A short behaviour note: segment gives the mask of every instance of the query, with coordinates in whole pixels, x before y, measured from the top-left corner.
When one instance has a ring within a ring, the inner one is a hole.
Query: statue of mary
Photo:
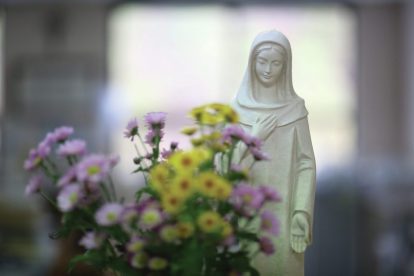
[[[280,221],[280,234],[274,241],[276,253],[270,257],[260,256],[255,260],[255,264],[261,275],[292,276],[304,275],[304,254],[306,247],[312,242],[312,231],[316,167],[307,118],[308,113],[305,107],[304,100],[295,93],[292,82],[292,57],[290,43],[284,35],[277,31],[269,31],[258,34],[252,45],[246,71],[240,89],[231,104],[239,114],[241,126],[247,131],[263,140],[263,151],[270,155],[270,161],[255,163],[250,155],[245,154],[246,148],[239,147],[238,158],[240,163],[250,168],[254,184],[272,184],[279,192],[283,201],[271,207]]]

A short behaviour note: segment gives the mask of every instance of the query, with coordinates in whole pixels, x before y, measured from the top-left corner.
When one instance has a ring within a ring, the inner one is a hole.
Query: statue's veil
[[[241,123],[248,125],[253,125],[258,117],[263,114],[274,113],[278,118],[277,126],[285,125],[293,122],[307,116],[308,113],[305,107],[303,99],[296,95],[292,82],[292,57],[290,44],[287,38],[280,32],[273,30],[260,33],[255,39],[251,47],[249,57],[247,68],[239,90],[232,102],[232,106],[240,114]],[[283,97],[285,101],[278,103],[260,103],[255,100],[254,84],[256,77],[254,72],[255,50],[264,43],[274,43],[284,48],[286,54],[284,67],[278,84]]]

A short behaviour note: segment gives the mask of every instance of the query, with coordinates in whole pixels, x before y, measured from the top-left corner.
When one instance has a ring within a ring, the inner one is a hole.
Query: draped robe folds
[[[236,159],[245,167],[250,168],[253,185],[269,185],[277,189],[283,201],[270,206],[267,208],[275,213],[280,222],[280,235],[273,239],[276,250],[275,255],[267,256],[260,254],[253,262],[262,276],[304,276],[304,254],[293,252],[290,239],[292,219],[296,212],[304,212],[310,226],[308,239],[310,244],[312,239],[313,210],[315,191],[315,177],[316,173],[315,162],[308,123],[308,114],[303,100],[295,92],[292,83],[292,57],[290,43],[284,35],[277,31],[268,31],[260,34],[256,37],[252,45],[247,68],[240,88],[232,103],[233,108],[240,114],[240,124],[247,132],[251,132],[253,125],[257,123],[258,119],[271,115],[276,117],[276,123],[272,127],[270,134],[264,141],[262,150],[270,156],[270,161],[255,162],[250,155],[240,161],[241,152],[236,152]],[[284,48],[285,61],[283,70],[277,84],[278,90],[283,99],[282,101],[265,103],[257,101],[257,80],[254,67],[256,50],[264,43],[274,43]]]
[[[297,276],[304,275],[304,254],[294,252],[290,244],[290,228],[292,218],[295,212],[301,211],[306,213],[310,226],[310,231],[309,242],[312,238],[313,207],[315,188],[315,164],[313,151],[310,137],[307,116],[287,125],[276,127],[263,144],[263,151],[269,154],[272,159],[268,161],[254,162],[250,156],[242,161],[242,165],[251,168],[250,172],[254,183],[258,185],[263,184],[269,185],[277,189],[281,196],[282,202],[267,207],[276,215],[280,222],[280,234],[277,238],[273,238],[276,250],[275,254],[271,256],[259,255],[254,262],[261,275],[268,276]],[[245,130],[249,132],[252,126],[242,125]]]

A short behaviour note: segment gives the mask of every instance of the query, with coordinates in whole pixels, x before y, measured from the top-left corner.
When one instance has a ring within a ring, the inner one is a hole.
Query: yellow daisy
[[[151,270],[155,270],[156,271],[165,269],[168,265],[168,261],[166,259],[159,257],[153,257],[149,260],[148,265],[148,266]]]
[[[170,214],[177,214],[182,208],[182,204],[183,206],[184,199],[181,195],[174,193],[168,192],[170,193],[167,193],[163,194],[161,202],[162,202],[162,206],[165,211],[166,212]]]
[[[203,105],[192,109],[189,115],[198,122],[202,124],[215,126],[214,125],[225,122],[230,123],[239,123],[239,117],[237,113],[228,105],[217,103],[213,103],[211,104]]]
[[[194,153],[193,151],[178,151],[171,155],[169,159],[170,164],[175,168],[178,173],[184,172],[185,173],[189,173],[193,171],[199,164],[199,161],[197,157]]]
[[[190,136],[197,132],[198,128],[193,126],[188,126],[190,127],[186,127],[181,130],[181,134],[182,133],[186,135]]]
[[[225,120],[223,115],[219,113],[215,110],[209,107],[206,107],[205,112],[202,114],[200,122],[205,125],[214,126],[218,124],[223,123]]]
[[[205,142],[204,138],[202,137],[198,137],[200,138],[194,138],[190,140],[193,146],[196,147],[202,146]]]
[[[202,173],[198,176],[197,183],[197,187],[200,193],[201,193],[206,196],[212,197],[216,197],[217,196],[217,192],[216,191],[219,186],[221,181],[221,177],[215,174],[215,173],[211,171],[207,171]]]
[[[149,174],[151,187],[155,189],[157,192],[162,193],[168,190],[168,186],[169,174],[170,174],[168,166],[166,163],[162,163],[157,165],[152,169],[151,170]]]
[[[205,141],[212,142],[216,141],[222,137],[221,133],[217,131],[214,131],[210,133],[202,136]]]
[[[225,121],[225,118],[221,112],[220,108],[220,104],[210,104],[206,105],[203,105],[195,108],[191,110],[190,114],[190,118],[191,117],[201,124],[214,126]]]
[[[229,145],[217,142],[214,142],[210,144],[210,148],[215,152],[225,152],[229,147]]]
[[[200,163],[202,163],[212,159],[213,157],[213,153],[210,149],[203,147],[199,147],[192,150],[193,154],[195,155],[199,162]]]
[[[213,104],[216,109],[224,116],[226,122],[229,123],[238,123],[239,121],[239,117],[236,111],[228,105],[217,104]]]
[[[199,122],[201,121],[202,114],[204,113],[204,106],[199,106],[201,107],[196,107],[191,110],[189,114],[191,118],[192,118]]]
[[[194,227],[192,223],[188,222],[179,222],[176,227],[178,232],[178,235],[179,237],[184,239],[190,237],[194,232]]]
[[[225,116],[226,116],[226,120],[228,123],[235,124],[239,123],[239,115],[232,109],[228,112],[227,112]]]
[[[215,188],[213,192],[214,193],[214,197],[219,199],[220,200],[226,200],[231,195],[232,191],[232,187],[230,183],[226,180],[222,178],[219,179],[221,180],[217,182],[217,186]]]
[[[171,190],[173,193],[182,195],[185,199],[192,195],[195,189],[195,185],[192,174],[178,174],[172,179],[171,184]]]
[[[161,239],[167,242],[171,242],[175,241],[178,237],[178,231],[176,226],[170,225],[166,225],[161,229],[160,234]]]
[[[220,215],[216,212],[212,211],[208,211],[203,213],[198,217],[197,222],[198,225],[203,232],[210,233],[214,232],[219,230],[222,225],[222,219]]]

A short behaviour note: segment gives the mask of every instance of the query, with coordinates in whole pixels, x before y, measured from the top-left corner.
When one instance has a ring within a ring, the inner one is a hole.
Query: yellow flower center
[[[88,167],[87,171],[89,175],[94,175],[100,172],[101,171],[100,167],[95,165],[96,166],[92,166]]]
[[[136,252],[140,251],[143,247],[144,243],[141,241],[137,241],[133,243],[128,246],[128,250],[132,252]]]
[[[164,180],[166,179],[164,174],[162,173],[158,173],[154,175],[156,176],[154,177],[158,180],[156,181],[162,182],[166,181]]]
[[[193,162],[192,163],[192,159],[187,156],[184,156],[181,161],[181,163],[183,167],[187,167],[191,166]]]
[[[147,214],[144,217],[144,221],[147,223],[152,223],[156,221],[157,220],[157,216],[155,214],[151,213]]]
[[[177,229],[173,226],[165,226],[161,231],[161,237],[164,241],[171,242],[177,239],[178,233]]]
[[[35,158],[35,159],[33,163],[37,166],[42,160],[42,158],[39,157]]]
[[[210,179],[209,179],[205,181],[205,187],[209,189],[210,189],[214,186],[214,182]]]
[[[266,219],[262,222],[264,228],[271,228],[272,224],[270,220]]]
[[[164,269],[167,265],[167,261],[165,259],[159,258],[154,258],[150,261],[149,267],[153,270],[160,270]]]
[[[148,256],[145,253],[141,252],[139,253],[134,255],[133,262],[133,266],[137,268],[141,268],[145,267],[146,264],[148,260]]]
[[[179,202],[177,198],[176,197],[172,197],[170,198],[169,199],[169,204],[173,206],[176,206],[178,203]]]
[[[247,194],[243,196],[243,201],[246,203],[250,203],[252,199],[251,195]]]
[[[77,193],[71,193],[69,197],[69,201],[73,204],[77,202],[78,198],[78,197]]]
[[[221,218],[219,214],[215,212],[205,212],[204,214],[200,215],[200,217],[198,219],[198,223],[202,231],[207,232],[211,232],[215,231],[219,227],[221,222]]]
[[[180,185],[181,189],[186,190],[188,190],[190,186],[189,181],[187,180],[182,180],[180,183]]]
[[[177,226],[178,235],[183,238],[187,238],[187,237],[191,236],[194,230],[193,226],[189,223],[187,222],[183,222],[185,223],[179,223]]]
[[[116,214],[112,212],[108,212],[106,218],[107,216],[107,220],[110,221],[115,221],[116,219]]]

